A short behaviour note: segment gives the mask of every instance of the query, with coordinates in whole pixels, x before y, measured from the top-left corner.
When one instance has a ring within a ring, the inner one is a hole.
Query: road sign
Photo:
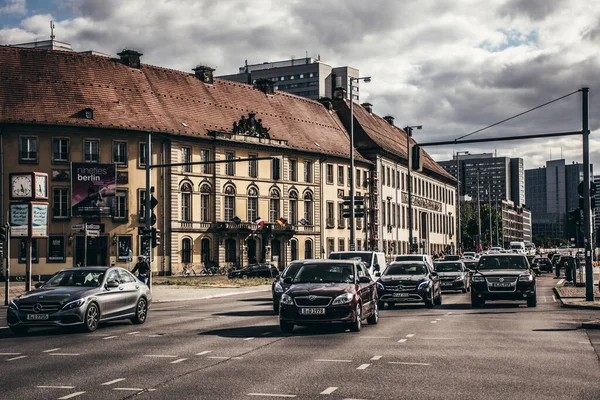
[[[71,229],[76,231],[80,231],[84,230],[84,225],[82,224],[74,224],[76,225],[72,225]]]
[[[596,184],[594,182],[590,182],[590,196],[592,196],[592,197],[596,194],[597,188]],[[584,182],[580,182],[578,185],[577,190],[578,194],[583,197],[584,195]]]
[[[100,229],[100,225],[92,224],[87,224],[87,229],[90,230],[98,230]]]
[[[90,237],[98,237],[100,236],[100,232],[96,230],[88,230],[87,232],[87,236]]]

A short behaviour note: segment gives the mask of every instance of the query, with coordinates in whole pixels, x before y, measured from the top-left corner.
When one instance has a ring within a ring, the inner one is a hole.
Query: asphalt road
[[[442,306],[432,309],[407,305],[383,310],[377,326],[365,325],[360,333],[343,332],[339,329],[296,328],[293,335],[281,335],[268,294],[243,295],[217,299],[157,304],[153,306],[146,324],[114,323],[103,325],[94,334],[72,333],[53,329],[32,331],[26,336],[16,337],[0,325],[0,399],[120,399],[136,397],[142,399],[270,399],[277,398],[324,399],[600,399],[600,333],[577,328],[583,320],[600,317],[599,311],[564,309],[552,298],[553,279],[545,276],[538,281],[538,308],[510,303],[488,303],[485,308],[471,310],[468,294],[444,294]],[[4,321],[5,311],[0,309],[0,318]]]

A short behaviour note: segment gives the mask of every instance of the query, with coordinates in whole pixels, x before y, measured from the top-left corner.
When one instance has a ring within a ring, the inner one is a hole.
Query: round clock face
[[[36,176],[36,197],[41,198],[47,198],[47,177],[42,175],[38,176]]]
[[[32,197],[33,188],[32,175],[13,175],[11,185],[12,196],[19,198],[25,198]]]

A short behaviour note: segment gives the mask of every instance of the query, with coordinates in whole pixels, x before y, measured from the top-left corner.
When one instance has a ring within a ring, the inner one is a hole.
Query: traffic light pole
[[[6,227],[6,233],[7,237],[6,244],[6,262],[5,291],[4,306],[8,306],[10,300],[9,295],[9,291],[10,269],[10,226],[7,222]],[[7,216],[7,221],[9,220]]]
[[[586,87],[582,89],[582,123],[583,145],[584,191],[584,228],[585,260],[586,282],[586,301],[594,301],[594,296],[593,285],[594,279],[591,250],[592,252],[591,227],[590,180],[590,160],[589,153],[590,149],[589,138],[590,133],[589,128],[589,88]]]
[[[151,220],[151,212],[152,214],[151,205],[151,165],[152,161],[151,140],[151,133],[148,133],[146,148],[146,161],[145,165],[146,179],[145,212],[145,226],[147,231],[150,230],[152,225]],[[153,253],[151,243],[149,243],[148,262],[150,268],[148,280],[148,286],[152,289],[152,255]],[[142,244],[142,250],[144,247]]]

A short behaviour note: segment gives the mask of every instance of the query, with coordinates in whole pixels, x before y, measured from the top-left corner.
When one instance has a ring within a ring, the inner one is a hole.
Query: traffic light
[[[9,233],[10,225],[7,224],[0,227],[0,240],[1,242],[5,242],[7,240]]]
[[[343,207],[344,205],[343,212],[343,217],[346,218],[350,218],[351,216],[350,207],[351,209],[351,197],[349,196],[343,196]]]
[[[419,171],[419,172],[423,170],[423,165],[422,148],[417,144],[415,144],[411,146],[411,170],[415,171]]]
[[[581,222],[581,215],[580,208],[578,208],[568,212],[568,221],[573,224],[579,225]]]
[[[364,204],[365,206],[364,196],[355,196],[354,205],[354,212],[355,218],[364,218],[365,214]]]
[[[159,246],[160,244],[160,230],[155,228],[152,228],[151,233],[152,248],[155,248]]]

